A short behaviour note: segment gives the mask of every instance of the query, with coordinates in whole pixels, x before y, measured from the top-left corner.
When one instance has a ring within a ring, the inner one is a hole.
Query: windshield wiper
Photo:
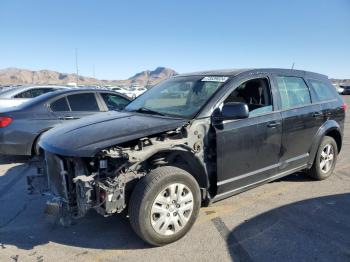
[[[149,109],[145,107],[140,107],[140,108],[134,111],[135,112],[143,113],[152,114],[158,115],[165,116],[165,114]]]

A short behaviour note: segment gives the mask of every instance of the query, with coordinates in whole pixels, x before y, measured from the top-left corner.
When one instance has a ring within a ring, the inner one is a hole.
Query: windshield
[[[193,118],[210,98],[220,85],[228,79],[228,77],[202,77],[196,76],[197,77],[190,76],[192,77],[178,77],[167,80],[155,86],[133,101],[124,109],[127,111],[135,111],[152,113],[152,112],[160,114],[186,118]]]

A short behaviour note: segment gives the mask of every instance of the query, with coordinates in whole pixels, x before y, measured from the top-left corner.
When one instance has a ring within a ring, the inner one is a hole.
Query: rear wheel
[[[323,180],[328,178],[333,173],[337,159],[338,151],[337,145],[335,141],[332,137],[326,136],[325,136],[322,141],[320,145],[316,156],[312,167],[309,172],[310,176],[317,180]]]
[[[200,190],[197,182],[188,172],[176,167],[161,167],[152,171],[141,180],[136,186],[132,194],[129,204],[129,213],[131,226],[138,235],[146,242],[152,245],[159,246],[173,242],[181,238],[190,230],[198,215],[201,201]]]

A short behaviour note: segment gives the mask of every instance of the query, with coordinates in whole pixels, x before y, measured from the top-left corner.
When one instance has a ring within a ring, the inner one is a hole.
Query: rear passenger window
[[[286,109],[306,105],[311,104],[310,92],[307,86],[302,78],[296,77],[290,77],[278,76],[276,78],[279,91],[281,98],[282,109]]]
[[[315,92],[315,94],[317,101],[323,101],[330,100],[335,97],[332,91],[333,87],[323,82],[316,80],[308,80],[312,87]]]
[[[62,98],[57,100],[50,105],[51,110],[55,112],[64,111],[70,111],[70,109],[69,108],[65,97]]]
[[[83,93],[85,94],[80,94],[70,95],[67,97],[72,111],[99,111],[99,107],[97,103],[96,98],[94,93]]]

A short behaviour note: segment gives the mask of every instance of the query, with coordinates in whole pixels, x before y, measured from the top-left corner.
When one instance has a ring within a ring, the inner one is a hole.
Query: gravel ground
[[[349,115],[348,115],[342,152],[334,175],[327,180],[319,182],[307,178],[300,174],[295,174],[251,190],[201,209],[200,216],[190,233],[181,240],[165,247],[153,248],[139,240],[131,229],[127,217],[119,215],[104,218],[92,212],[68,228],[49,224],[43,215],[45,197],[26,195],[26,175],[35,171],[35,166],[28,158],[10,157],[0,157],[0,261],[137,261],[141,260],[148,261],[269,261],[350,261],[350,136]],[[344,98],[350,106],[350,96]]]

